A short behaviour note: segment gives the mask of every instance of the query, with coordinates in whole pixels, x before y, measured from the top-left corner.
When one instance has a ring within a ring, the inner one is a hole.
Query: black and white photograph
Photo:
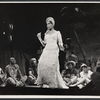
[[[72,95],[100,96],[100,3],[92,3],[70,2],[72,3],[64,2],[42,2],[22,3],[0,3],[0,95],[65,95],[63,96]]]

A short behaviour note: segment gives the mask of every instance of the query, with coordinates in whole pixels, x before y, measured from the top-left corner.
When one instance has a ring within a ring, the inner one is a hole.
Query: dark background
[[[10,3],[6,4],[0,4],[0,56],[1,54],[0,61],[0,65],[4,70],[5,66],[9,63],[9,59],[12,55],[16,58],[17,62],[20,66],[22,71],[25,75],[25,71],[29,66],[28,62],[30,58],[35,56],[37,50],[41,45],[36,36],[38,32],[42,32],[42,39],[46,29],[46,24],[45,22],[46,18],[50,16],[54,18],[56,22],[55,29],[60,31],[62,35],[63,41],[65,41],[65,39],[69,37],[72,38],[72,42],[74,45],[75,53],[78,57],[78,59],[83,59],[81,52],[76,41],[76,38],[72,28],[72,24],[74,25],[74,29],[75,29],[78,35],[81,45],[84,50],[87,59],[90,59],[91,56],[100,58],[100,11],[100,4],[98,3],[72,3],[46,3],[45,4],[39,3],[14,3]],[[9,23],[13,24],[14,28],[12,32],[9,29]],[[9,35],[13,35],[13,41],[9,41]],[[80,9],[77,11],[74,9],[76,8]],[[4,36],[3,32],[7,32]]]
[[[67,37],[71,37],[73,40],[71,41],[75,42],[75,38],[74,33],[71,26],[71,23],[73,23],[75,27],[75,29],[79,37],[82,47],[85,43],[85,47],[82,48],[85,48],[87,45],[89,48],[87,49],[90,49],[90,47],[89,46],[93,44],[95,47],[95,43],[97,45],[99,45],[99,31],[100,13],[100,4],[67,4],[69,3],[61,4],[33,4],[19,4],[15,3],[17,4],[0,4],[0,32],[2,36],[1,37],[5,35],[2,35],[2,32],[5,31],[9,32],[8,28],[8,24],[13,22],[14,28],[12,35],[13,33],[13,39],[14,49],[18,49],[29,54],[31,54],[35,53],[38,48],[39,48],[40,44],[36,36],[38,32],[42,32],[43,35],[46,30],[46,26],[45,19],[50,16],[54,17],[56,24],[55,29],[60,30],[62,34],[63,40],[64,41]],[[77,11],[76,13],[75,9],[77,6],[79,9],[78,13]],[[94,49],[98,50],[98,48],[91,47],[91,49]],[[3,41],[1,45],[5,45]],[[75,43],[75,48],[77,44]],[[78,51],[78,55],[79,53],[81,51]],[[76,52],[77,54],[77,50],[76,48]]]
[[[79,61],[81,58],[83,61],[83,58],[80,50],[74,33],[72,27],[72,23],[74,26],[74,28],[77,33],[78,36],[82,47],[83,48],[86,55],[86,59],[90,59],[91,56],[100,58],[100,8],[100,4],[98,3],[83,3],[85,4],[77,3],[63,3],[65,4],[61,3],[60,4],[56,3],[47,3],[43,4],[31,3],[24,4],[26,3],[12,3],[6,4],[0,3],[0,67],[4,70],[6,65],[9,64],[9,57],[14,56],[17,62],[17,63],[20,67],[22,74],[27,74],[27,73],[29,66],[29,62],[30,58],[36,56],[36,52],[39,47],[41,45],[36,36],[38,32],[42,32],[42,39],[44,34],[46,30],[46,25],[45,21],[47,17],[51,16],[55,18],[56,24],[55,29],[61,31],[62,37],[65,43],[65,39],[69,37],[72,38],[72,42],[74,45],[75,53],[78,57]],[[1,87],[0,90],[0,95],[78,95],[87,95],[98,96],[100,95],[100,91],[96,91],[92,90],[91,89],[86,87],[86,88],[82,90],[76,89],[78,88],[68,90],[62,89],[51,89],[31,88],[33,87],[25,88],[27,87],[17,88],[5,88]],[[9,24],[13,24],[14,28],[12,32],[9,28]],[[60,54],[60,58],[63,63],[64,60],[64,55]],[[13,36],[13,40],[11,42],[9,38],[10,34],[11,35]],[[75,8],[79,8],[79,10],[75,12]],[[4,31],[7,34],[3,34]]]

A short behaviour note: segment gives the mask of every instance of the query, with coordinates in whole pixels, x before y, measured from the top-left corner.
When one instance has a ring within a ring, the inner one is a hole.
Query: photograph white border
[[[65,95],[67,96],[63,95],[59,96],[60,95],[0,95],[0,99],[10,99],[8,98],[13,99],[36,99],[34,98],[39,99],[49,99],[47,98],[51,99],[49,98],[54,99],[61,99],[59,98],[66,99],[64,98],[73,99],[82,99],[80,98],[89,99],[100,99],[100,96],[95,96],[97,95],[92,96],[88,96],[86,95],[82,96],[78,95],[80,96],[76,95],[77,96],[73,95]],[[100,1],[0,1],[0,3],[100,3]]]
[[[56,99],[62,99],[60,98],[65,99],[65,98],[74,99],[100,99],[100,96],[89,96],[83,95],[85,96],[80,96],[76,95],[78,96],[72,95],[68,96],[70,95],[63,96],[62,94],[62,96],[54,95],[5,95],[7,96],[3,95],[0,95],[0,99],[7,99],[11,98],[14,99],[22,99],[20,98],[27,99],[35,99],[33,98],[40,99],[49,99],[47,98]]]

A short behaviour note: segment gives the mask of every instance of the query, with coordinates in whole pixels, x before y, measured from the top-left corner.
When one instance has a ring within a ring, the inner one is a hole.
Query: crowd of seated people
[[[64,70],[62,70],[61,74],[64,81],[67,87],[68,85],[69,89],[71,87],[79,87],[77,88],[81,89],[87,86],[87,84],[88,84],[92,81],[95,87],[99,89],[100,87],[99,82],[100,84],[100,61],[99,59],[96,63],[96,71],[93,71],[92,68],[84,63],[81,63],[79,69],[77,69],[77,66],[76,68],[78,62],[76,62],[73,60],[68,60],[70,61],[66,61],[64,66]],[[16,61],[14,57],[11,57],[10,59],[10,63],[5,68],[5,72],[4,72],[1,67],[0,70],[0,86],[3,87],[7,86],[22,87],[28,85],[36,85],[35,83],[38,75],[37,72],[38,62],[36,58],[31,58],[30,61],[30,66],[28,71],[29,73],[30,74],[26,76],[26,75],[23,76],[20,70],[20,68],[18,64],[16,64]]]

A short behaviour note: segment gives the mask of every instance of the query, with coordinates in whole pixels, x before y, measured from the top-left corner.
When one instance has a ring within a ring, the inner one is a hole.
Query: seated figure
[[[37,62],[36,58],[32,58],[30,61],[29,76],[28,77],[28,84],[31,85],[35,84],[37,77]]]
[[[63,79],[65,82],[67,86],[69,86],[77,82],[77,80],[78,72],[76,68],[75,69],[76,63],[73,61],[68,61],[65,65],[65,70],[62,71],[62,75]]]
[[[19,66],[16,64],[16,61],[14,57],[11,57],[10,60],[10,64],[5,67],[5,73],[7,78],[6,83],[6,85],[10,86],[8,85],[13,86],[24,86],[25,84],[26,79],[27,81],[27,76],[22,76]]]
[[[86,64],[82,64],[81,66],[82,72],[81,70],[80,75],[78,79],[77,78],[77,83],[71,86],[78,86],[80,89],[86,86],[91,80],[91,75],[94,73],[90,70],[89,70],[88,66]]]

